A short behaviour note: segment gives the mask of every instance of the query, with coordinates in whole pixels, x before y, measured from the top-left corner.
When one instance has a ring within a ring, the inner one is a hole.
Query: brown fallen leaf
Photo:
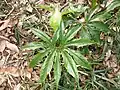
[[[17,39],[16,41],[15,37],[12,36],[9,38],[11,42],[16,42],[17,44]]]
[[[4,50],[6,45],[6,41],[5,40],[1,40],[3,41],[0,41],[0,52],[4,53],[3,52]]]
[[[33,73],[32,71],[32,78],[30,78],[34,81],[40,80],[39,79],[39,75],[36,75],[38,74],[34,71]]]
[[[0,21],[0,23],[4,23],[0,26],[0,31],[1,31],[8,27],[8,25],[10,21],[10,19],[6,19],[8,20]]]
[[[19,53],[19,51],[18,47],[14,44],[10,43],[11,42],[6,41],[6,47],[11,50],[15,52]]]
[[[17,24],[18,24],[18,20],[19,21],[17,17],[12,17],[14,18],[11,18],[8,26],[11,27],[12,27]]]
[[[22,90],[20,89],[21,85],[20,82],[19,84],[15,85],[14,90]]]
[[[6,77],[3,76],[5,75],[0,75],[0,85],[4,82],[6,81]],[[1,89],[0,87],[0,90],[4,90],[5,89]]]
[[[15,77],[19,77],[19,73],[18,68],[14,67],[5,67],[3,68],[4,67],[0,68],[0,74],[4,73],[7,74],[13,75]]]
[[[31,79],[31,73],[27,71],[25,71],[24,73],[24,77],[25,76],[29,79]]]
[[[0,35],[0,40],[5,40],[9,41],[9,39],[5,37]]]

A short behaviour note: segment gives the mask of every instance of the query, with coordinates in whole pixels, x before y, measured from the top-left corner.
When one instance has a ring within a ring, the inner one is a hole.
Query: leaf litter
[[[19,9],[21,10],[17,10],[9,15],[9,19],[1,19],[0,22],[0,90],[20,90],[21,88],[25,90],[30,90],[30,85],[27,84],[32,84],[36,81],[39,80],[39,69],[37,68],[33,70],[34,69],[29,68],[28,64],[28,60],[32,59],[31,58],[31,55],[26,56],[32,52],[28,51],[20,51],[19,48],[20,45],[17,45],[17,41],[15,37],[14,26],[16,25],[19,29],[21,32],[21,40],[20,44],[22,45],[33,40],[33,37],[31,36],[29,37],[27,30],[23,29],[23,24],[27,22],[27,23],[39,21],[35,14],[28,16],[26,14],[25,10],[31,13],[34,11],[30,4],[28,4],[28,0],[20,0],[20,3],[16,1],[16,5],[21,5],[21,4],[26,5],[27,5],[27,7],[23,7]],[[118,74],[120,74],[119,66],[116,62],[116,56],[112,54],[111,55],[111,51],[106,52],[106,56],[102,64],[108,68],[112,68],[112,72],[108,74],[108,77],[111,78]],[[81,80],[84,85],[86,78],[85,76],[81,77]],[[46,2],[43,0],[39,0],[37,1],[41,4],[43,4]],[[13,2],[7,2],[8,6],[9,4],[13,4],[15,3],[15,0],[11,1]],[[78,3],[82,3],[86,0],[78,0]],[[33,3],[38,0],[29,0]],[[19,19],[12,16],[17,16],[20,15],[22,16],[19,16]],[[103,39],[104,39],[104,35],[100,37]],[[26,40],[26,37],[30,38]],[[28,21],[31,19],[32,19],[32,21]],[[19,7],[20,6],[15,6],[17,7]],[[26,86],[27,88],[27,89],[25,88]],[[48,1],[50,0],[45,0]],[[111,1],[113,0],[108,0]],[[33,90],[32,88],[31,90]],[[9,9],[8,10],[9,12]],[[13,14],[14,13],[16,14]],[[27,58],[29,59],[26,59]]]
[[[1,18],[0,16],[0,90],[21,90],[21,88],[25,90],[27,89],[29,90],[27,84],[24,83],[29,83],[25,81],[29,81],[30,84],[34,83],[37,80],[39,79],[39,73],[35,71],[33,73],[33,69],[29,68],[28,62],[26,59],[27,54],[32,52],[30,51],[20,51],[19,47],[23,44],[27,42],[30,42],[34,37],[31,38],[30,33],[27,32],[29,31],[24,30],[23,27],[24,21],[26,21],[30,20],[30,19],[35,21],[39,19],[37,18],[34,13],[33,16],[29,18],[27,16],[25,12],[24,11],[32,12],[32,8],[33,9],[29,3],[28,5],[28,0],[21,0],[20,2],[12,0],[13,1],[9,1],[5,0],[5,2],[4,1],[1,3],[0,4],[4,3],[9,6],[8,7],[12,5],[14,7],[14,11],[13,9],[11,13],[11,10],[8,8],[6,9],[8,13],[6,17],[5,15],[5,18]],[[19,35],[22,37],[20,41],[20,44],[18,44],[18,40],[16,40],[21,38],[18,35]],[[16,26],[19,31],[18,30],[16,35],[16,28],[15,28]],[[19,8],[20,4],[21,5],[25,6],[21,8],[21,7]],[[31,54],[30,57],[28,58],[30,61]],[[35,2],[34,0],[32,3]],[[27,9],[26,7],[27,4]],[[27,20],[25,19],[28,18]],[[17,37],[15,36],[17,35]],[[24,10],[25,9],[27,10]],[[3,12],[4,14],[4,11]],[[34,19],[35,18],[37,19]],[[28,88],[25,88],[26,87]]]
[[[7,90],[6,87],[8,86],[2,86],[5,82],[8,85],[9,89],[14,90],[12,89],[16,90],[20,90],[18,88],[22,87],[21,86],[20,81],[21,83],[21,78],[19,81],[14,80],[16,78],[18,78],[23,77],[22,79],[25,80],[27,79],[23,78],[26,77],[29,79],[31,79],[32,76],[31,75],[32,71],[31,70],[28,66],[28,64],[23,64],[23,63],[18,60],[20,60],[24,61],[22,57],[23,51],[21,54],[19,48],[16,44],[16,40],[14,36],[14,31],[13,27],[18,23],[16,21],[12,21],[15,19],[11,18],[10,19],[1,21],[2,22],[3,22],[0,27],[0,54],[1,58],[0,59],[0,86],[5,87],[4,89]],[[12,38],[12,39],[10,38],[11,36]],[[27,61],[23,62],[26,63],[26,62]],[[14,81],[14,83],[12,82]]]

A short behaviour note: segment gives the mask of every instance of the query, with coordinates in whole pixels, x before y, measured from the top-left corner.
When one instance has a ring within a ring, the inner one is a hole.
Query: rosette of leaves
[[[64,66],[69,74],[73,76],[78,84],[79,82],[79,78],[77,66],[81,66],[81,67],[86,69],[91,70],[91,66],[90,64],[84,56],[76,50],[75,50],[70,47],[81,47],[89,45],[96,43],[95,42],[88,39],[84,39],[76,38],[78,39],[74,38],[74,37],[79,30],[80,30],[81,26],[81,24],[75,25],[67,30],[67,33],[62,32],[65,30],[64,25],[65,24],[61,23],[59,29],[54,33],[55,34],[51,37],[44,32],[38,29],[34,28],[31,29],[34,34],[42,40],[43,41],[37,42],[32,42],[22,48],[27,49],[31,49],[33,50],[38,49],[39,51],[33,58],[30,63],[30,67],[35,67],[39,62],[43,62],[43,64],[40,71],[40,81],[41,83],[45,82],[45,80],[47,76],[53,68],[54,72],[54,78],[56,83],[56,87],[58,87],[62,69],[60,68]],[[64,64],[61,64],[62,63]]]

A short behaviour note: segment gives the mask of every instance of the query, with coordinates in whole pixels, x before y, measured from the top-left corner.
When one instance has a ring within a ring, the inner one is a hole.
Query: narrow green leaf
[[[66,38],[66,42],[67,41],[73,38],[76,33],[77,35],[77,32],[81,29],[82,25],[81,24],[79,25],[74,26],[70,29],[69,29],[65,37]]]
[[[91,36],[89,32],[86,28],[83,27],[80,32],[80,38],[91,39]]]
[[[55,60],[54,69],[54,76],[57,88],[56,86],[57,89],[58,87],[59,82],[61,75],[61,67],[60,63],[61,65],[60,60],[60,53],[58,52],[56,52]]]
[[[102,79],[111,83],[115,85],[116,88],[118,86],[116,82],[113,80],[107,78],[103,76],[97,75],[95,73],[95,76]]]
[[[107,88],[100,83],[94,80],[94,82],[105,90],[109,90]]]
[[[34,50],[40,48],[44,48],[44,47],[43,43],[39,42],[32,42],[22,47],[22,49],[27,50]]]
[[[61,21],[60,28],[59,27],[60,31],[59,36],[60,34],[59,38],[62,45],[63,44],[65,40],[63,31],[65,30],[64,24],[63,21]]]
[[[108,32],[109,30],[109,29],[108,25],[103,23],[104,22],[97,21],[95,21],[88,24],[90,27],[96,27],[97,29],[95,30],[99,29],[97,30],[104,32]]]
[[[60,27],[58,29],[54,34],[52,40],[52,44],[55,44],[57,40],[58,41],[60,41],[63,45],[64,39],[63,41],[64,37],[63,31],[64,29],[64,23],[61,21]]]
[[[52,40],[53,45],[58,39],[60,36],[59,34],[60,32],[59,28],[54,34]]]
[[[110,18],[111,16],[111,14],[105,11],[105,10],[100,12],[99,12],[94,15],[91,19],[90,22],[97,21],[103,21]]]
[[[41,68],[40,75],[40,83],[43,83],[44,82],[47,75],[48,74],[49,74],[52,68],[54,59],[54,50],[52,51],[51,52],[46,59],[43,64]]]
[[[33,33],[44,41],[51,43],[50,42],[50,38],[47,34],[40,30],[33,28],[31,29]]]
[[[87,69],[90,70],[91,70],[91,66],[89,62],[87,60],[83,55],[79,53],[74,51],[75,50],[67,49],[68,53],[70,53],[71,56],[73,56],[75,62],[82,67]]]
[[[98,31],[100,30],[94,27],[87,26],[87,28],[86,28],[88,32],[87,32],[90,36],[89,40],[90,39],[93,40],[97,43],[99,44],[100,42],[100,35],[101,31]],[[96,29],[97,29],[97,30],[96,31]]]
[[[91,39],[75,39],[73,40],[72,40],[66,43],[66,46],[74,46],[81,47],[93,44],[95,44],[95,42],[90,40]]]
[[[120,6],[120,0],[113,0],[113,2],[110,2],[112,3],[108,5],[106,11],[108,12],[115,9],[115,8]]]
[[[77,82],[79,81],[79,77],[77,67],[74,61],[70,55],[66,52],[64,52],[66,51],[62,52],[63,62],[64,60],[65,67],[67,70],[67,72],[75,78]]]
[[[33,68],[34,67],[35,67],[38,62],[42,61],[42,59],[48,52],[48,50],[44,52],[40,52],[33,57],[31,62],[30,62],[29,66]]]
[[[91,9],[90,13],[89,13],[87,18],[85,19],[88,21],[90,21],[94,14],[100,9],[99,6],[94,7],[93,9]]]

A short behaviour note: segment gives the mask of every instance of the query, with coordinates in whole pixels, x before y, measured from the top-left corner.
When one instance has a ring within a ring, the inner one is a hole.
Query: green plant
[[[91,70],[91,65],[87,60],[80,52],[78,49],[80,47],[84,49],[83,47],[89,45],[96,43],[94,41],[98,42],[99,43],[101,42],[100,37],[101,32],[103,32],[107,35],[111,28],[109,26],[109,20],[111,17],[112,16],[110,11],[119,6],[120,6],[119,2],[120,2],[119,0],[114,0],[112,4],[105,8],[107,9],[101,9],[101,7],[100,6],[95,3],[97,3],[96,0],[92,0],[92,8],[81,6],[81,5],[77,7],[76,5],[70,5],[67,9],[61,10],[61,14],[58,10],[58,17],[60,14],[60,17],[57,23],[58,24],[54,26],[54,18],[50,19],[51,20],[49,21],[53,23],[49,25],[54,29],[54,31],[53,35],[47,34],[44,32],[40,30],[35,28],[31,28],[32,32],[38,37],[40,38],[40,41],[38,42],[33,42],[25,46],[24,45],[24,49],[34,49],[32,50],[38,49],[38,53],[35,55],[30,63],[30,66],[33,67],[39,62],[43,62],[43,64],[41,68],[40,77],[40,82],[43,83],[44,83],[47,76],[52,70],[54,73],[54,79],[56,83],[56,89],[58,89],[59,83],[59,81],[61,77],[62,67],[65,67],[68,73],[74,77],[76,82],[78,85],[79,88],[79,80],[78,67],[81,66],[81,67],[86,69]],[[100,83],[103,82],[104,79],[105,80],[113,84],[110,80],[105,77],[102,77],[93,73],[92,74],[90,72],[91,76],[90,79],[85,82],[87,83],[85,87],[87,89],[92,89],[92,87],[98,89],[100,88],[108,90],[104,87],[106,86]],[[79,31],[80,33],[79,38],[76,38],[76,33],[77,35]],[[53,9],[49,9],[49,7],[47,7],[47,10],[53,11]],[[43,4],[41,8],[45,8]],[[116,6],[114,5],[117,4]],[[53,15],[54,17],[54,12]]]
[[[45,60],[41,68],[40,75],[40,82],[42,83],[44,82],[47,75],[52,69],[53,66],[54,70],[54,77],[56,84],[57,87],[58,85],[61,74],[61,66],[64,66],[69,74],[73,76],[78,84],[79,82],[79,77],[77,68],[78,66],[76,65],[78,65],[89,70],[91,70],[92,69],[90,64],[85,57],[76,50],[74,50],[70,47],[81,47],[89,45],[94,44],[94,41],[92,41],[88,39],[79,39],[81,38],[75,39],[74,37],[79,30],[80,30],[81,26],[81,24],[73,26],[73,27],[68,30],[67,29],[67,33],[64,33],[64,25],[62,22],[59,28],[54,34],[52,37],[49,36],[45,33],[44,32],[34,28],[31,29],[33,33],[39,37],[39,38],[43,40],[39,42],[33,42],[25,46],[24,45],[24,49],[31,49],[35,50],[36,49],[40,49],[40,51],[35,55],[30,63],[30,66],[33,67],[39,62]],[[63,65],[60,63],[64,63]]]

